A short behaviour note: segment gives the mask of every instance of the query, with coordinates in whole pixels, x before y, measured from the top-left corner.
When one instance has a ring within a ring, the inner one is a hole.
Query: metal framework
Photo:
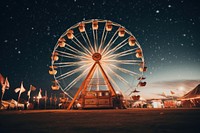
[[[91,79],[94,74],[96,68],[98,65],[100,69],[104,79],[108,87],[109,91],[110,91],[112,96],[115,96],[116,94],[116,93],[113,87],[108,78],[108,77],[102,67],[99,61],[101,60],[101,54],[97,53],[94,53],[92,57],[93,57],[93,59],[95,62],[88,74],[84,81],[82,83],[75,95],[73,99],[67,109],[70,110],[73,105],[75,101],[80,94],[81,93],[85,94],[85,92],[87,89],[87,81]]]

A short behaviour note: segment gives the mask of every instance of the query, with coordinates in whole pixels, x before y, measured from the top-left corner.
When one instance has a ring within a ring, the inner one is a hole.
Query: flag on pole
[[[4,81],[5,79],[4,78],[0,72],[0,82],[3,87]]]
[[[35,91],[36,89],[36,87],[32,85],[31,84],[30,89],[31,91]]]
[[[27,92],[27,95],[30,99],[31,89]]]
[[[176,93],[172,91],[171,91],[170,92],[172,95]]]
[[[47,92],[46,90],[45,92],[45,100],[47,100],[48,99]]]
[[[31,84],[28,92],[27,91],[28,101],[30,98],[31,91],[35,91],[37,89],[32,85]]]
[[[6,76],[5,85],[6,86],[5,89],[9,89],[10,87],[10,85],[7,77]]]
[[[41,88],[38,94],[37,98],[40,99],[42,98],[42,91]]]
[[[20,88],[16,88],[15,90],[15,94],[16,93],[20,92],[18,93],[20,94],[26,91],[23,85],[23,82],[21,82],[21,87]]]
[[[40,87],[40,89],[37,97],[38,105],[38,110],[40,106],[40,100],[42,97],[42,91]]]
[[[15,93],[18,93],[19,91],[18,97],[17,108],[18,110],[18,104],[20,99],[21,93],[25,92],[26,90],[23,85],[23,81],[22,80],[20,88],[17,88],[15,89]]]
[[[2,95],[4,95],[5,91],[5,89],[9,89],[10,85],[8,81],[7,76],[5,81],[6,82],[2,84]]]
[[[46,108],[47,96],[47,91],[45,91],[45,110]]]

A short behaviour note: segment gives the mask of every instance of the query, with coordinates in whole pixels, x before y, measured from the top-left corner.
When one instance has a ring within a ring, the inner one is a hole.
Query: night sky
[[[58,39],[63,33],[67,29],[79,21],[90,19],[107,19],[118,23],[126,27],[137,39],[142,47],[146,64],[148,68],[146,75],[147,86],[140,89],[141,95],[146,98],[153,98],[164,92],[169,96],[172,89],[178,97],[182,95],[196,86],[200,83],[200,2],[197,0],[115,0],[67,0],[63,1],[37,0],[1,0],[0,5],[0,36],[0,72],[4,77],[8,77],[11,86],[4,98],[11,98],[11,96],[16,96],[14,89],[20,86],[21,80],[28,91],[30,83],[35,86],[44,90],[51,90],[53,77],[48,73],[51,62],[51,54]]]

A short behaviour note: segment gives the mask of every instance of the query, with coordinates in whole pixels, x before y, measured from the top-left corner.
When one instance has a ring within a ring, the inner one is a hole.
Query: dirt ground
[[[0,133],[58,133],[62,132],[63,133],[138,133],[136,132],[143,133],[189,133],[200,132],[200,108],[196,109],[135,109],[113,110],[35,110],[13,111],[0,111]]]

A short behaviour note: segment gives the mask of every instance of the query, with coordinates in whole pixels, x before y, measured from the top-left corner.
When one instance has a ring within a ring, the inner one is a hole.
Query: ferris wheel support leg
[[[88,79],[90,79],[94,73],[96,66],[97,63],[95,62],[88,74],[84,81],[82,83],[75,95],[73,99],[69,105],[67,109],[68,110],[70,110],[73,105],[75,101],[79,95],[82,90],[83,93],[86,89],[87,88],[87,84],[86,84]]]
[[[98,64],[99,66],[104,79],[108,85],[108,88],[111,92],[112,96],[115,96],[116,94],[116,93],[113,87],[108,78],[108,77],[102,67],[100,63],[98,61]]]

